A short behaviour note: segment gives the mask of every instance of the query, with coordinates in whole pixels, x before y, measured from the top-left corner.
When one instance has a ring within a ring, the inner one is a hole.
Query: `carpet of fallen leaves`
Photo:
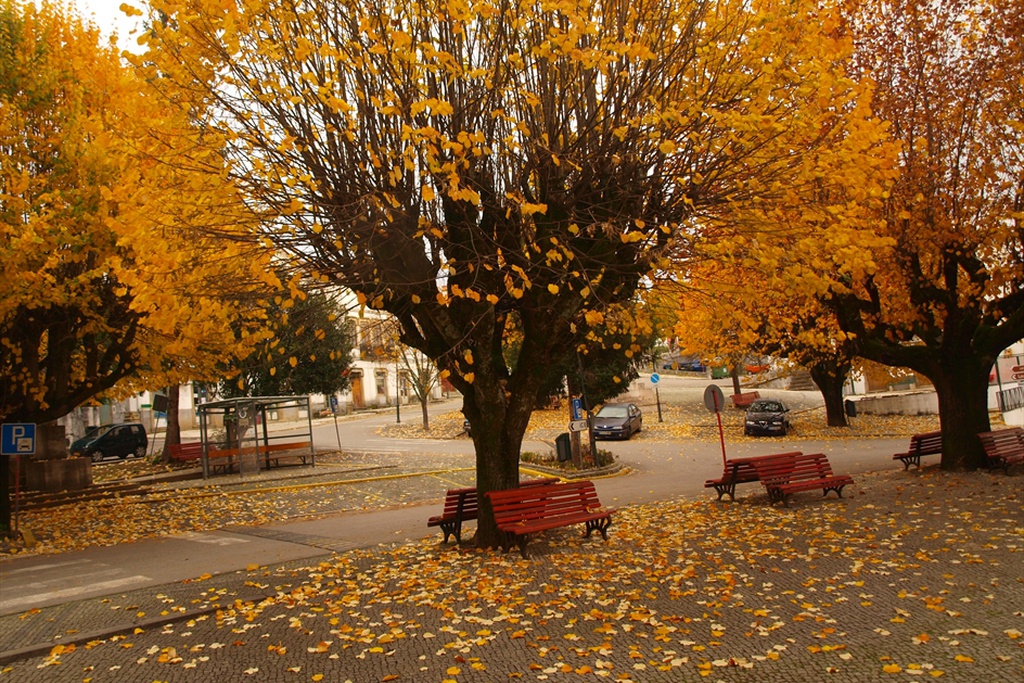
[[[1024,477],[987,473],[953,475],[932,469],[910,474],[893,471],[859,477],[857,488],[842,500],[805,494],[788,510],[767,507],[763,495],[749,495],[732,504],[700,498],[618,510],[608,542],[581,538],[578,529],[550,531],[531,543],[532,557],[440,545],[435,538],[390,549],[347,553],[312,567],[287,571],[250,567],[247,585],[265,591],[263,600],[239,601],[210,576],[183,605],[215,608],[177,623],[74,646],[56,645],[48,656],[9,665],[0,681],[186,681],[218,679],[240,681],[432,681],[454,683],[512,680],[723,681],[1020,681],[1024,675],[1024,557]]]

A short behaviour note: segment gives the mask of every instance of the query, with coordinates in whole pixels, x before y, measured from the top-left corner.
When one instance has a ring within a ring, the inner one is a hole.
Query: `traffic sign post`
[[[726,453],[724,437],[724,432],[721,419],[721,409],[724,404],[724,394],[721,388],[713,384],[707,387],[704,393],[704,403],[707,409],[715,413],[719,430],[723,464],[723,468],[725,467],[726,457]]]
[[[572,432],[580,432],[584,431],[588,429],[589,424],[588,420],[584,419],[579,419],[569,422],[569,430]]]

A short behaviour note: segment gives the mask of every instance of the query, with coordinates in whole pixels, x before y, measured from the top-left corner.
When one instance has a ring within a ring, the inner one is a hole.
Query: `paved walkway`
[[[581,539],[576,529],[553,531],[531,543],[531,558],[440,545],[440,534],[424,538],[424,520],[437,506],[406,506],[259,528],[238,528],[122,546],[110,569],[141,574],[180,561],[192,578],[122,590],[112,587],[96,597],[12,612],[0,620],[0,681],[317,681],[433,681],[578,680],[580,676],[639,681],[723,680],[810,681],[942,680],[1019,682],[1024,676],[1024,476],[987,473],[948,475],[927,467],[923,472],[895,470],[857,475],[857,485],[841,500],[803,493],[789,509],[769,508],[758,487],[745,490],[736,503],[719,503],[705,493],[624,508],[617,513],[608,542]],[[108,548],[36,559],[32,564],[36,582],[52,571],[68,582],[91,552],[112,553]],[[245,547],[262,553],[242,571],[218,570],[237,562]],[[3,601],[7,596],[16,562],[4,562]],[[392,538],[397,544],[352,549]],[[339,535],[353,539],[348,546],[336,545]]]

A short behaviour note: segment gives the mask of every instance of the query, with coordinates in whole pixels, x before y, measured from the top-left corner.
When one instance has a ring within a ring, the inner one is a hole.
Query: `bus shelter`
[[[310,396],[258,396],[225,399],[199,404],[198,409],[203,450],[201,460],[204,479],[219,471],[229,473],[237,470],[240,475],[256,474],[263,470],[285,464],[315,465]],[[279,418],[293,412],[297,418],[286,428],[271,432],[268,424],[271,418]],[[223,426],[223,436],[214,432],[219,426]]]

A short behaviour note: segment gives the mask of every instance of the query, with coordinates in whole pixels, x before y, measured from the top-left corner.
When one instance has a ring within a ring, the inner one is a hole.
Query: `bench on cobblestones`
[[[202,456],[202,442],[190,442],[186,443],[174,444],[165,446],[165,453],[170,461],[175,462],[187,462],[200,459]]]
[[[447,543],[450,536],[454,536],[457,543],[461,543],[461,530],[463,521],[474,520],[478,519],[479,510],[478,503],[478,495],[476,487],[466,487],[468,488],[451,489],[447,491],[442,514],[430,517],[427,523],[428,528],[439,526],[444,534],[443,543]],[[519,487],[524,487],[557,482],[557,477],[528,480],[521,482]]]
[[[850,475],[835,475],[825,454],[801,454],[803,453],[764,459],[757,459],[752,462],[760,481],[765,488],[771,505],[781,501],[787,508],[789,499],[792,494],[803,491],[821,489],[826,496],[829,491],[835,491],[838,497],[842,497],[843,486],[854,483]]]
[[[775,454],[742,458],[735,458],[726,460],[721,478],[706,480],[704,488],[714,488],[717,493],[718,500],[721,500],[723,495],[728,494],[732,500],[735,500],[735,489],[737,484],[759,482],[757,471],[753,465],[753,461],[760,459],[783,458],[800,454],[800,452],[788,452],[790,453]]]
[[[910,444],[907,452],[894,454],[892,459],[902,461],[905,469],[908,470],[911,463],[920,469],[921,463],[921,457],[927,455],[941,455],[942,451],[942,445],[941,430],[913,435],[910,439]]]
[[[607,540],[607,532],[614,509],[602,507],[593,482],[588,480],[573,481],[538,485],[507,490],[486,492],[492,507],[496,525],[502,536],[502,548],[507,553],[513,544],[517,544],[523,557],[527,557],[526,548],[530,535],[551,529],[585,523],[586,537],[596,530]]]
[[[988,459],[989,466],[993,468],[998,467],[1003,469],[1008,475],[1010,466],[1024,462],[1024,430],[1018,427],[980,433],[978,434]]]

